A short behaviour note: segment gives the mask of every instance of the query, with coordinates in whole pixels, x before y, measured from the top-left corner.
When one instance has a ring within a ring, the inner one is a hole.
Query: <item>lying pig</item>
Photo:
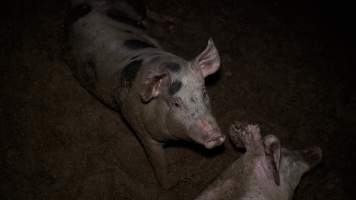
[[[209,100],[204,84],[204,78],[218,70],[220,65],[220,60],[218,52],[212,40],[208,40],[207,48],[192,60],[188,61],[162,49],[158,42],[145,33],[146,28],[143,23],[144,15],[137,5],[130,5],[129,1],[101,0],[72,0],[72,8],[67,21],[70,50],[71,56],[70,65],[75,75],[83,87],[111,108],[120,112],[135,132],[143,146],[152,165],[156,176],[160,184],[166,188],[173,184],[172,177],[168,175],[165,156],[164,144],[172,140],[180,140],[193,141],[203,145],[209,149],[223,144],[225,138],[211,112]]]
[[[259,127],[255,125],[242,126],[238,124],[234,124],[231,129],[230,134],[233,143],[240,148],[241,144],[246,148],[246,152],[241,158],[237,160],[227,169],[195,199],[198,200],[285,200],[292,199],[293,193],[299,182],[303,174],[320,162],[321,158],[321,151],[318,147],[297,151],[291,151],[285,148],[281,148],[278,139],[273,135],[268,135],[262,139],[260,133]]]

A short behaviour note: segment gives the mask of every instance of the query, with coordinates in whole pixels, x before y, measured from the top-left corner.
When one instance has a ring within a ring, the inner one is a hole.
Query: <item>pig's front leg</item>
[[[264,155],[264,147],[262,139],[260,132],[260,129],[258,125],[243,124],[243,123],[236,122],[231,126],[230,133],[230,137],[235,146],[240,147],[238,148],[242,147],[246,148],[246,152],[250,154],[263,155]]]
[[[172,178],[174,177],[169,176],[164,148],[162,143],[156,141],[151,138],[145,138],[141,140],[149,160],[153,168],[155,175],[158,180],[160,185],[165,189],[167,189],[173,186],[176,182],[177,181]]]
[[[236,121],[231,128],[230,135],[233,142],[237,147],[241,142],[246,149],[246,156],[251,156],[256,158],[261,161],[261,165],[265,174],[269,179],[273,179],[278,186],[280,184],[279,169],[280,158],[281,152],[280,153],[281,146],[280,148],[280,143],[277,137],[273,135],[268,135],[263,139],[261,135],[259,125],[244,125]]]

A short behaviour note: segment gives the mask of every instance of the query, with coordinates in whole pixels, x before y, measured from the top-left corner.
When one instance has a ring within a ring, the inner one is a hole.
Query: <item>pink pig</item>
[[[248,125],[244,126],[236,122],[231,128],[230,135],[232,141],[238,147],[242,145],[246,148],[246,152],[242,157],[237,160],[227,169],[211,184],[195,199],[198,200],[285,200],[292,199],[293,193],[301,179],[302,175],[311,169],[321,161],[322,153],[320,148],[316,147],[295,151],[291,151],[285,148],[281,148],[280,143],[277,137],[273,135],[268,135],[262,139],[260,132],[260,128],[256,125]]]

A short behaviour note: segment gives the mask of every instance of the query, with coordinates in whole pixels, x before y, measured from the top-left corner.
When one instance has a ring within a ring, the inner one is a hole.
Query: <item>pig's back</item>
[[[142,29],[120,21],[112,17],[108,12],[111,8],[106,5],[89,5],[90,11],[71,24],[69,34],[69,41],[72,60],[74,63],[72,67],[76,76],[86,89],[93,93],[107,104],[111,103],[112,90],[117,86],[115,85],[123,68],[128,64],[133,57],[152,51],[161,50],[159,44],[145,33]],[[154,47],[156,49],[148,48],[140,48],[137,45],[138,42]],[[136,41],[136,47],[132,44],[126,44],[131,41]]]
[[[73,25],[72,32],[71,43],[73,47],[74,54],[79,54],[78,57],[83,59],[81,60],[93,60],[96,64],[96,73],[98,81],[103,81],[107,80],[115,73],[122,70],[126,63],[133,57],[139,54],[141,50],[129,49],[124,46],[125,41],[132,40],[142,41],[158,48],[160,48],[156,41],[147,35],[142,31],[134,27],[120,23],[112,19],[101,12],[94,11],[84,18],[78,21]]]

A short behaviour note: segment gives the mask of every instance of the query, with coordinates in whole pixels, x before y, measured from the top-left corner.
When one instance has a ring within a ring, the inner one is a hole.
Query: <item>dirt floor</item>
[[[348,13],[347,5],[339,6],[321,2],[287,4],[282,1],[236,0],[211,1],[207,0],[168,0],[164,1],[152,0],[147,3],[152,10],[175,18],[173,27],[157,27],[152,33],[166,49],[190,60],[205,47],[209,36],[213,38],[220,53],[222,61],[222,68],[219,73],[208,79],[207,83],[214,113],[222,129],[226,132],[233,120],[255,122],[261,125],[264,134],[276,134],[285,146],[292,148],[301,148],[312,145],[319,145],[324,151],[323,163],[303,179],[295,195],[296,200],[354,199],[353,195],[355,175],[353,162],[355,158],[356,95],[354,90],[355,44],[351,28],[355,25]],[[0,199],[158,199],[193,199],[207,184],[240,155],[228,144],[223,148],[208,151],[196,145],[184,144],[167,148],[170,170],[181,180],[173,189],[165,191],[158,187],[151,167],[137,139],[118,114],[107,108],[85,91],[73,77],[64,60],[66,56],[64,26],[67,5],[65,1],[14,0],[1,8],[0,55],[0,148],[1,152],[0,167]]]

